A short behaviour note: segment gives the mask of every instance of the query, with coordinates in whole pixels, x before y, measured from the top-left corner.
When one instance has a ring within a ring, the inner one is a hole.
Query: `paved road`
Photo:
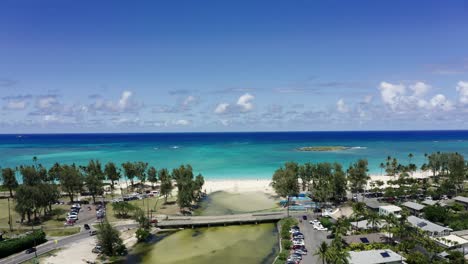
[[[306,247],[308,251],[308,254],[303,256],[301,264],[312,264],[321,263],[317,256],[314,256],[314,253],[323,241],[331,242],[331,240],[326,238],[329,233],[326,231],[318,231],[313,229],[312,224],[309,224],[309,221],[317,217],[312,214],[308,214],[308,221],[303,221],[299,225],[300,228],[305,237],[304,241]]]
[[[65,237],[57,240],[57,244],[53,241],[49,241],[44,244],[40,245],[36,247],[37,251],[37,256],[41,255],[58,248],[61,248],[69,244],[89,237],[89,234],[87,230],[83,230],[83,231],[77,234],[70,236]],[[30,254],[26,254],[23,252],[21,252],[6,258],[0,260],[0,264],[14,264],[21,263],[34,258],[35,257],[34,253]],[[123,230],[137,227],[137,224],[129,224],[125,225],[115,226],[119,230]]]

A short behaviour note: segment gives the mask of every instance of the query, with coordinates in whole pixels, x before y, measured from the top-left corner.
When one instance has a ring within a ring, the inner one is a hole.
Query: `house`
[[[431,237],[439,237],[448,236],[452,230],[451,228],[445,227],[431,222],[425,219],[414,216],[409,216],[407,220],[411,225],[424,231]]]
[[[456,197],[452,199],[456,201],[455,202],[464,206],[465,210],[468,210],[468,198],[463,196],[456,196]]]
[[[379,250],[375,250],[359,251],[360,252],[352,251],[349,252],[349,264],[398,264],[405,263],[405,258],[402,256],[389,249],[383,249]]]
[[[382,206],[387,205],[389,204],[379,202],[377,199],[367,199],[366,198],[365,203],[368,209],[377,212],[379,212],[379,207]]]
[[[360,220],[362,221],[352,222],[351,221],[351,225],[353,229],[360,230],[367,230],[372,228],[372,225],[367,221],[369,220]],[[380,221],[375,227],[379,229],[383,228],[384,227],[386,222],[384,221]]]
[[[426,199],[427,200],[422,201],[422,204],[430,206],[440,205],[438,206],[445,207],[446,205],[446,204],[439,201],[434,200],[430,200]]]
[[[402,204],[402,206],[407,208],[412,215],[418,216],[422,214],[422,212],[425,207],[426,206],[415,202],[410,202],[410,201]]]
[[[342,237],[343,242],[347,245],[356,244],[360,244],[381,243],[388,243],[391,241],[388,237],[381,233],[368,233],[370,234],[351,235]]]
[[[383,216],[387,216],[391,214],[395,215],[397,218],[401,217],[401,213],[402,209],[400,207],[393,205],[385,205],[379,207],[379,215]]]
[[[437,237],[431,238],[434,240],[440,245],[445,248],[451,249],[456,248],[465,248],[468,244],[468,240],[454,234],[449,234],[451,235],[441,237]]]

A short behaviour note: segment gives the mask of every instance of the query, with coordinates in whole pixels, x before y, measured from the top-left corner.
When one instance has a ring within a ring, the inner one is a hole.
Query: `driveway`
[[[301,263],[310,264],[321,263],[318,257],[313,255],[317,249],[323,241],[331,242],[331,240],[325,237],[330,233],[327,231],[318,231],[313,229],[313,225],[308,222],[317,217],[312,214],[307,215],[308,220],[306,221],[303,220],[299,225],[300,228],[305,237],[304,241],[306,247],[308,251],[308,254],[303,256]]]

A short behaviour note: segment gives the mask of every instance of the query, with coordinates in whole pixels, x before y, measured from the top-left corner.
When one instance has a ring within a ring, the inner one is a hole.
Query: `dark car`
[[[36,249],[37,248],[33,247],[28,249],[24,252],[27,254],[28,254],[32,253],[36,251]]]
[[[90,226],[88,224],[84,224],[84,228],[87,230],[90,230]]]
[[[335,238],[335,234],[331,233],[332,234],[329,234],[325,237],[328,239],[334,239]]]
[[[303,220],[307,220],[307,216],[305,215],[303,215],[302,218]]]
[[[296,250],[299,249],[306,251],[307,251],[304,245],[293,245],[292,249]]]

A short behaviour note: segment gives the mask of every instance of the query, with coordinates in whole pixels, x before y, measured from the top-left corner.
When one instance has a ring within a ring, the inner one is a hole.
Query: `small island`
[[[350,147],[340,146],[305,146],[307,147],[303,147],[297,148],[298,151],[313,152],[323,152],[336,151],[340,151],[350,149]]]

